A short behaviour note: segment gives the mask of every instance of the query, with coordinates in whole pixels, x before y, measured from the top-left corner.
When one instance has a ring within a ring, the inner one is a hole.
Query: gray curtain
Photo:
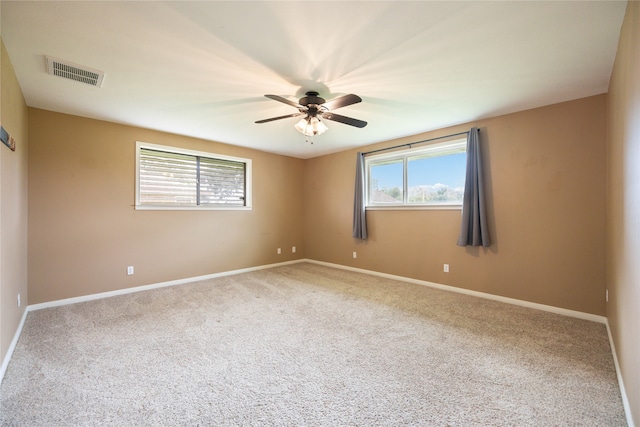
[[[354,201],[353,224],[353,237],[358,239],[367,240],[366,212],[365,211],[365,193],[364,170],[364,155],[361,151],[357,153],[356,170]]]
[[[467,145],[467,162],[465,188],[463,202],[462,219],[460,235],[457,244],[459,246],[482,246],[486,247],[490,246],[490,240],[488,232],[485,208],[485,198],[483,186],[481,154],[479,144],[479,133],[477,128],[473,127],[468,134]]]

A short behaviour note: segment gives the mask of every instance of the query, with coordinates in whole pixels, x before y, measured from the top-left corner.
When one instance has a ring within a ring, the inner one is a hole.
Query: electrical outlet
[[[448,273],[449,271],[449,264],[444,264],[443,271],[444,269],[444,272]]]
[[[277,254],[280,255],[281,253],[281,248],[277,248]]]
[[[353,258],[356,259],[357,257],[357,252],[355,251],[353,251]]]
[[[19,292],[17,295],[17,307],[20,308],[21,306],[21,295]]]
[[[296,253],[296,246],[292,246],[292,253]]]
[[[132,266],[128,266],[127,269],[127,275],[133,275],[134,273],[134,267]]]

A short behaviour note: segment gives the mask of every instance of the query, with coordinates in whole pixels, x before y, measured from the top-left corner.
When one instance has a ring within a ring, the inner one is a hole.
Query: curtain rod
[[[403,147],[405,147],[423,143],[441,139],[462,135],[469,134],[469,130],[465,132],[463,132],[442,136],[428,139],[410,143],[403,144],[395,146],[374,150],[362,153],[364,155],[384,151],[391,150]],[[477,131],[479,132],[480,130],[478,127]]]

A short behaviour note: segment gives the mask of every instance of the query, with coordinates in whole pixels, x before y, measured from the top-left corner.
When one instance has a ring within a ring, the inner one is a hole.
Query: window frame
[[[241,211],[252,210],[252,160],[250,159],[224,155],[175,147],[136,141],[135,156],[135,210],[226,210]],[[207,205],[185,206],[140,204],[140,158],[142,149],[146,149],[175,154],[193,156],[215,160],[231,161],[245,164],[245,186],[244,188],[245,198],[243,206],[235,205]]]
[[[467,149],[467,137],[453,139],[443,142],[439,142],[415,148],[411,147],[386,153],[377,154],[369,156],[365,156],[364,174],[365,188],[365,210],[462,210],[462,200],[458,203],[434,203],[428,204],[408,203],[408,158],[424,153],[436,153],[439,151],[447,151],[453,149],[462,148],[466,155]],[[383,161],[392,161],[401,159],[402,163],[403,184],[402,193],[403,201],[398,203],[378,203],[372,202],[370,197],[371,187],[371,165]]]

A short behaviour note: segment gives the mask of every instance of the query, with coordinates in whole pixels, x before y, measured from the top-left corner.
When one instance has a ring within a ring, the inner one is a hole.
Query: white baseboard
[[[416,279],[352,267],[307,259],[304,261],[308,262],[351,271],[358,272],[410,283],[417,284],[434,288],[478,297],[540,310],[600,323],[606,323],[606,317],[542,304],[535,303],[517,299],[500,296],[482,292],[469,290],[452,286]]]
[[[29,305],[27,310],[31,311],[83,302],[144,291],[194,282],[255,271],[303,262],[306,260],[301,259],[265,265],[234,270],[187,278],[147,285],[99,293],[53,301]]]
[[[5,356],[2,363],[0,367],[0,384],[3,379],[16,346],[22,332],[23,327],[27,316],[28,310],[28,306],[24,311],[16,331]]]
[[[624,382],[622,376],[613,338],[608,320],[606,322],[606,327],[609,339],[609,341],[613,357],[615,368],[619,386],[626,417],[628,427],[635,427],[635,425],[631,413],[631,409],[627,394],[624,386]]]
[[[382,277],[459,293],[545,311],[605,324],[607,323],[606,317],[532,302],[485,293],[427,281],[342,265],[309,259],[300,259],[284,262],[240,269],[187,278],[147,285],[105,292],[29,305],[26,311],[30,311],[82,302],[154,289],[216,278],[265,269],[305,262]]]

